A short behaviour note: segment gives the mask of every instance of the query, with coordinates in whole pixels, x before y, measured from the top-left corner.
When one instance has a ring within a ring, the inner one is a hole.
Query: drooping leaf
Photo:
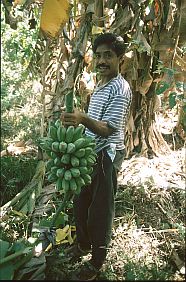
[[[44,280],[45,276],[46,260],[46,259],[44,254],[42,254],[38,257],[33,257],[25,264],[19,270],[16,276],[16,280]],[[42,279],[40,277],[41,273],[42,275]]]
[[[152,83],[153,79],[150,73],[151,72],[147,72],[144,77],[140,86],[139,87],[139,92],[143,95],[145,95],[148,91],[150,87],[150,86]]]
[[[100,27],[93,25],[92,30],[92,35],[103,33],[104,28],[102,27]]]
[[[64,225],[68,220],[68,215],[63,212],[61,212],[58,216],[56,220],[55,226],[58,227],[61,225]]]
[[[60,30],[68,20],[69,16],[70,6],[70,4],[68,0],[45,0],[42,9],[41,20],[40,24],[41,30],[45,33],[50,36],[55,37],[57,36]]]
[[[156,94],[159,95],[161,94],[170,87],[170,84],[165,81],[161,81],[158,85],[156,90]]]
[[[4,258],[9,248],[9,244],[10,246],[9,242],[1,240],[0,241],[0,257],[1,259]]]
[[[11,262],[7,262],[7,263],[0,265],[0,280],[6,281],[7,280],[13,280],[14,272],[14,267],[12,263]]]
[[[24,242],[24,239],[21,239],[17,241],[11,246],[10,251],[11,253],[15,253],[19,251],[24,250],[26,246]]]
[[[46,217],[48,218],[42,218],[40,222],[39,221],[39,226],[45,227],[49,227],[52,219],[51,220],[51,216],[50,218]]]
[[[177,93],[173,92],[169,94],[169,105],[171,109],[176,105],[176,94]]]

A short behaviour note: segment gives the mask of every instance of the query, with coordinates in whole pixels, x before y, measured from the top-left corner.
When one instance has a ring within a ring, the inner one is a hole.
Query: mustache
[[[101,65],[97,65],[97,68],[102,67],[108,67],[109,69],[109,66],[104,64],[99,64]]]

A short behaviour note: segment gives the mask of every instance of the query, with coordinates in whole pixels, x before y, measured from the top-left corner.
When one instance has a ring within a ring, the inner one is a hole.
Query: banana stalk
[[[66,112],[69,113],[73,113],[74,107],[74,95],[73,91],[70,91],[67,95],[66,93],[65,100]]]
[[[57,210],[51,222],[50,227],[51,228],[55,226],[55,221],[56,223],[57,218],[59,215],[61,211],[65,211],[67,205],[70,199],[72,198],[73,194],[71,191],[67,191],[64,195],[64,198],[62,203]]]

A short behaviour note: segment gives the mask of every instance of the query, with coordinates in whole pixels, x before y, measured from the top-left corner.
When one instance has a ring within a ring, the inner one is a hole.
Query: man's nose
[[[99,60],[99,64],[104,64],[105,63],[105,59],[104,56],[100,56]]]

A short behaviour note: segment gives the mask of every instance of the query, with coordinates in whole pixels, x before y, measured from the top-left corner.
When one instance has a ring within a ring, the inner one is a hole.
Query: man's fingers
[[[66,126],[76,126],[77,125],[76,122],[72,121],[65,121],[62,123]]]
[[[65,112],[61,114],[66,118],[70,117],[73,118],[74,116],[74,114],[72,113],[68,113]]]

